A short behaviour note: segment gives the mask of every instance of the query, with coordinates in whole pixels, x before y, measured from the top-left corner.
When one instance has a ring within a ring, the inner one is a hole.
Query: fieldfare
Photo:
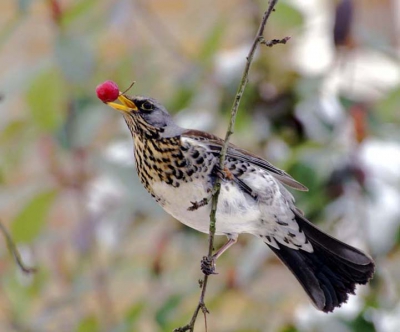
[[[294,198],[284,186],[303,191],[308,189],[285,172],[277,168],[267,161],[230,143],[223,170],[218,166],[223,140],[211,134],[196,130],[190,130],[179,127],[165,108],[154,99],[136,96],[131,98],[120,92],[118,98],[121,104],[107,101],[108,105],[121,112],[133,137],[137,173],[143,185],[165,211],[184,224],[204,233],[209,233],[210,198],[215,180],[221,178],[221,188],[216,217],[216,235],[226,235],[229,241],[213,255],[214,261],[235,242],[241,233],[248,233],[260,238],[282,261],[296,277],[315,306],[325,312],[330,312],[348,300],[348,293],[354,294],[356,284],[366,284],[374,272],[374,261],[361,251],[326,234],[309,222],[295,205]],[[204,273],[213,273],[212,269],[203,264],[202,269]]]

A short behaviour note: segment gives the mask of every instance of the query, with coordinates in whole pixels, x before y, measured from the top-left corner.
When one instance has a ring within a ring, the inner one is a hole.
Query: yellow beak
[[[116,110],[121,112],[124,113],[128,113],[133,110],[134,111],[138,111],[138,109],[134,102],[127,98],[125,95],[121,94],[118,96],[118,100],[123,104],[120,104],[112,102],[108,102],[107,104]]]

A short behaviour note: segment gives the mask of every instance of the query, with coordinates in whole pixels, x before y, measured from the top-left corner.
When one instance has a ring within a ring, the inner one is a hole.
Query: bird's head
[[[152,98],[137,96],[131,97],[121,94],[117,97],[121,104],[112,102],[108,102],[107,104],[123,114],[125,120],[133,136],[136,135],[143,135],[149,138],[172,137],[180,134],[181,130],[173,121],[172,117],[165,108],[165,107]]]

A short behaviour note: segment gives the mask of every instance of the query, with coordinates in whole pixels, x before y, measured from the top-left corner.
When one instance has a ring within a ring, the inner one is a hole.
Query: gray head
[[[150,138],[154,138],[171,137],[180,135],[184,130],[175,124],[171,116],[165,108],[153,98],[139,96],[129,97],[121,94],[117,99],[123,104],[107,103],[112,107],[122,113],[127,124],[133,135],[144,135]]]

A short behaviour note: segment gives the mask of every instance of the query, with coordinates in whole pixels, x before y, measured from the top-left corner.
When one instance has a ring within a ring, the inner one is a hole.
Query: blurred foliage
[[[0,2],[0,195],[1,219],[10,231],[26,264],[39,268],[35,274],[25,275],[16,266],[5,245],[0,246],[0,331],[117,331],[169,331],[188,322],[198,300],[199,263],[207,248],[207,237],[179,224],[161,210],[141,186],[134,170],[131,137],[122,119],[96,99],[95,86],[106,79],[116,80],[122,90],[136,80],[130,93],[156,97],[173,113],[182,126],[204,129],[224,137],[228,118],[249,47],[268,0],[227,1],[139,0],[48,0],[44,1],[10,0]],[[311,220],[331,233],[368,251],[377,260],[377,274],[370,286],[358,289],[358,296],[332,315],[321,314],[311,307],[301,288],[290,274],[257,239],[245,236],[218,262],[219,275],[211,278],[206,302],[212,314],[207,317],[209,331],[340,331],[398,331],[400,263],[400,177],[399,114],[400,96],[399,41],[391,2],[351,0],[329,1],[281,1],[267,26],[265,39],[292,37],[288,44],[260,49],[250,72],[250,80],[241,104],[233,139],[235,143],[264,157],[285,170],[309,188],[309,193],[294,193],[299,206]],[[195,329],[204,332],[204,321],[200,316]],[[225,240],[217,238],[217,247]]]
[[[15,218],[11,225],[12,237],[17,242],[29,243],[33,241],[41,232],[47,218],[48,212],[56,196],[56,192],[54,191],[40,193],[31,200],[26,206],[21,209],[19,213]]]
[[[51,68],[44,73],[40,73],[33,81],[27,93],[26,101],[29,105],[32,119],[31,123],[39,127],[39,130],[52,132],[59,127],[63,121],[64,116],[63,112],[56,112],[54,111],[64,104],[66,99],[65,92],[65,85],[63,80],[57,72],[56,68]]]

